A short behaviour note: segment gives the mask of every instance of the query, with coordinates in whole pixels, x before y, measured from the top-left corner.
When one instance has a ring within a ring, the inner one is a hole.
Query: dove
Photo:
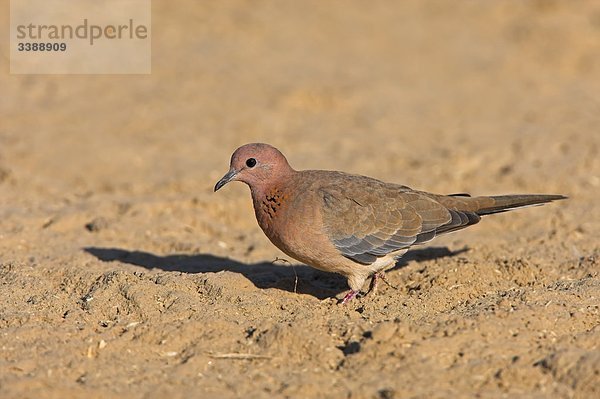
[[[384,271],[394,267],[398,259],[413,246],[429,242],[437,236],[459,230],[478,223],[484,216],[564,199],[562,195],[527,194],[473,197],[468,194],[440,195],[412,189],[404,185],[384,182],[373,178],[336,171],[316,170],[297,171],[290,166],[285,156],[273,146],[262,143],[251,143],[240,147],[232,154],[229,171],[214,185],[215,192],[231,181],[241,181],[249,186],[256,218],[260,227],[272,243],[287,255],[301,262],[320,270],[337,273],[346,277],[350,290],[342,300],[343,305],[356,297],[367,280],[371,279],[371,290],[375,289],[378,279],[385,279]]]

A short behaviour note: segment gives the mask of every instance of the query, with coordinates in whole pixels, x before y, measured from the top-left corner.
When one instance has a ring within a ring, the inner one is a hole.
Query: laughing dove
[[[372,277],[374,283],[413,245],[426,243],[438,235],[458,230],[479,222],[482,216],[566,198],[560,195],[516,195],[471,197],[467,194],[440,195],[414,190],[406,186],[379,181],[373,178],[334,171],[313,170],[295,171],[280,151],[267,144],[254,143],[241,146],[232,155],[230,169],[214,187],[215,192],[232,180],[242,181],[250,187],[256,217],[259,225],[273,244],[292,258],[323,271],[339,273],[347,278],[350,291],[344,298],[343,304],[355,297],[368,278]]]

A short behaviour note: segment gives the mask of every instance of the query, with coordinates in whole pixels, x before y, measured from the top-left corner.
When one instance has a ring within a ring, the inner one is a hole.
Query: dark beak
[[[231,169],[217,182],[214,188],[214,192],[215,192],[221,188],[229,182],[234,179],[237,174],[237,170]]]

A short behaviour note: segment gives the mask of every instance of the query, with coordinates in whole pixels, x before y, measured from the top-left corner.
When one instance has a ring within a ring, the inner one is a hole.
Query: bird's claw
[[[350,301],[357,296],[358,292],[359,291],[351,290],[347,293],[343,299],[341,303],[343,305],[347,304]]]

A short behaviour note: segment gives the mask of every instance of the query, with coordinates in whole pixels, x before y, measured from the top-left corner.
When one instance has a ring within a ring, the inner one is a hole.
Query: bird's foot
[[[343,299],[341,303],[343,305],[347,304],[350,301],[357,296],[358,292],[359,291],[351,290],[347,293]]]
[[[378,284],[380,280],[392,288],[399,289],[387,281],[384,271],[381,271],[373,274],[371,281],[369,291],[368,289],[367,294],[374,293],[377,291]],[[342,305],[346,304],[356,297],[360,292],[357,290],[350,290],[343,299],[341,303]]]
[[[397,290],[398,288],[388,282],[384,272],[380,270],[380,272],[375,273],[372,277],[369,290],[367,293],[371,293],[371,292],[375,293],[377,291],[379,280],[383,281],[388,286]]]
[[[384,272],[377,272],[372,276],[369,289],[367,293],[368,294],[372,293],[376,293],[378,288],[379,282],[380,279],[385,281],[385,277]]]

